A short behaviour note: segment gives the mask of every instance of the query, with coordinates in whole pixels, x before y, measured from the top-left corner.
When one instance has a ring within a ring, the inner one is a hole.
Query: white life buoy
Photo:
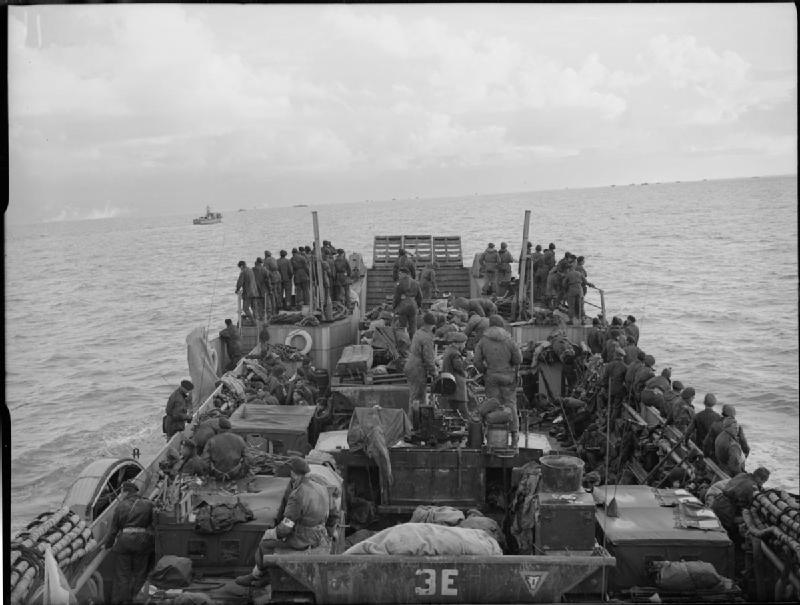
[[[305,343],[302,349],[299,350],[302,355],[307,355],[311,350],[313,342],[310,334],[306,331],[302,329],[297,329],[288,334],[285,340],[285,346],[295,346],[291,343],[295,337],[302,337]]]

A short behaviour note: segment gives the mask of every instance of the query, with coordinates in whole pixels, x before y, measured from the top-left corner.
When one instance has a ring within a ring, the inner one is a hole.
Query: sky
[[[445,196],[797,173],[797,24],[794,4],[418,5],[89,5],[9,7],[8,12],[9,151],[9,205],[5,218],[12,223],[201,212],[209,203],[215,210]]]

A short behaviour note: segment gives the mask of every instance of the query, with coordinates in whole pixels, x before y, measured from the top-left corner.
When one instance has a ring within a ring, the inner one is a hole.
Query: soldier
[[[220,428],[219,423],[222,418],[220,416],[208,419],[200,423],[195,427],[193,435],[193,442],[195,445],[195,450],[198,455],[202,455],[205,445],[211,437],[220,432]]]
[[[409,336],[409,340],[413,340],[417,325],[417,315],[422,302],[422,298],[421,291],[417,282],[407,273],[400,273],[400,278],[395,288],[394,298],[393,302],[394,306],[394,311],[398,318],[400,328],[407,327]]]
[[[409,387],[409,408],[414,426],[418,426],[419,406],[426,404],[426,377],[436,378],[439,374],[435,364],[435,351],[433,333],[436,321],[432,313],[426,312],[423,318],[423,326],[416,331],[412,339],[407,360],[404,367],[404,371]]]
[[[498,255],[497,279],[499,287],[496,293],[497,296],[505,296],[509,286],[512,271],[511,264],[513,261],[513,257],[507,248],[507,242],[501,242],[500,249]]]
[[[626,333],[631,335],[634,339],[634,343],[638,345],[639,335],[639,329],[634,316],[628,315],[626,320],[623,325],[624,329]]]
[[[232,370],[242,357],[241,342],[238,329],[233,324],[231,319],[225,319],[226,327],[219,332],[219,338],[225,345],[229,362],[226,366],[226,371]]]
[[[624,379],[627,368],[623,360],[621,351],[617,351],[614,355],[613,360],[604,365],[603,384],[608,386],[610,398],[609,407],[611,417],[610,419],[612,423],[618,418],[622,410],[622,402],[624,401],[626,393]]]
[[[265,268],[262,260],[259,256],[255,261],[253,271],[258,291],[258,296],[255,300],[256,317],[262,322],[266,316],[266,300],[268,296],[270,287],[270,280],[268,272]]]
[[[237,265],[240,269],[240,274],[237,281],[235,293],[239,294],[241,290],[242,304],[242,310],[253,325],[256,325],[256,320],[253,314],[253,308],[259,295],[258,288],[253,270],[246,266],[245,260],[240,260]]]
[[[163,431],[166,435],[168,440],[176,433],[184,430],[186,421],[190,421],[192,418],[190,411],[192,408],[192,401],[191,392],[193,389],[193,383],[188,380],[182,380],[180,385],[170,396],[166,405],[166,412],[162,424]]]
[[[537,244],[534,252],[531,256],[531,262],[533,274],[534,286],[534,301],[542,301],[545,294],[545,288],[547,276],[549,269],[545,261],[544,254],[541,252],[542,246]]]
[[[485,330],[482,337],[475,348],[474,357],[474,364],[477,369],[484,373],[485,393],[487,398],[495,398],[499,400],[500,404],[509,407],[512,411],[511,427],[512,447],[517,447],[519,426],[516,395],[517,373],[522,358],[519,348],[505,329],[503,319],[497,315],[492,315],[489,319],[490,327]]]
[[[173,466],[173,471],[176,475],[181,474],[198,476],[202,476],[206,475],[208,470],[206,465],[201,458],[196,455],[196,447],[194,442],[189,439],[184,439],[181,444],[181,459]]]
[[[280,258],[276,261],[281,281],[280,301],[282,309],[289,309],[291,300],[292,290],[292,285],[293,269],[291,261],[287,258],[287,254],[286,250],[280,250]]]
[[[412,278],[416,278],[416,268],[412,260],[408,256],[405,249],[401,248],[398,251],[398,257],[393,266],[393,281],[397,282],[399,280],[401,273],[406,273]]]
[[[688,441],[692,436],[696,436],[694,440],[696,445],[702,447],[705,438],[714,422],[721,420],[721,416],[713,409],[717,402],[715,395],[712,393],[707,393],[704,399],[704,409],[695,415],[685,434],[684,439]]]
[[[292,266],[296,300],[294,301],[298,305],[310,304],[309,281],[309,271],[308,262],[303,248],[302,252],[296,248],[293,248],[291,262]]]
[[[281,306],[280,302],[281,276],[276,260],[268,249],[264,251],[264,266],[268,274],[269,282],[269,286],[268,307],[267,311],[270,317],[277,313]]]
[[[335,537],[339,516],[326,486],[311,479],[308,475],[310,468],[304,458],[292,457],[288,463],[291,479],[276,517],[281,519],[277,526],[266,530],[256,551],[255,559],[256,563],[251,573],[236,578],[236,583],[245,586],[264,586],[269,584],[269,577],[264,566],[263,556],[275,553],[276,548],[281,547],[301,551],[330,545],[331,538]]]
[[[351,269],[344,250],[340,248],[336,250],[337,256],[333,262],[334,266],[334,300],[346,305],[349,303],[349,288],[351,273]]]
[[[467,365],[464,356],[464,350],[467,338],[464,333],[458,332],[451,332],[447,334],[448,347],[444,351],[442,363],[442,371],[453,375],[456,383],[456,388],[454,393],[444,398],[444,401],[449,405],[451,409],[460,411],[464,418],[468,418],[468,410],[467,405],[468,399],[466,383],[466,369]]]
[[[485,282],[481,292],[483,295],[498,294],[498,268],[500,260],[500,256],[493,243],[489,243],[486,249],[480,257],[480,264],[483,269],[485,278]]]
[[[139,496],[139,488],[131,481],[125,481],[122,485],[123,498],[114,510],[109,533],[104,544],[105,548],[115,553],[115,563],[111,597],[111,602],[115,604],[131,603],[145,580],[150,553],[153,548],[153,503]]]
[[[582,319],[583,293],[586,282],[584,275],[574,267],[570,266],[566,271],[564,275],[564,281],[567,300],[568,304],[569,324],[577,323],[578,325],[582,325]]]
[[[438,267],[438,263],[433,260],[430,266],[421,270],[420,273],[420,279],[419,281],[423,299],[431,299],[438,291],[438,287],[436,281],[436,270]]]
[[[764,483],[769,479],[770,473],[766,468],[760,467],[752,473],[742,472],[731,478],[721,492],[713,501],[712,509],[728,533],[729,537],[735,544],[740,545],[743,539],[736,524],[736,517],[741,515],[741,511],[749,507],[752,503],[756,493],[762,489]]]
[[[209,439],[204,448],[202,458],[208,465],[210,474],[215,478],[226,481],[243,477],[247,474],[247,465],[244,457],[246,445],[241,436],[230,432],[231,424],[227,418],[220,418],[219,423],[220,432]]]
[[[708,457],[710,457],[716,461],[715,443],[717,436],[723,431],[723,423],[726,418],[735,418],[736,414],[735,406],[731,404],[724,404],[722,407],[722,418],[711,425],[702,446],[704,454]],[[745,456],[749,456],[750,450],[749,445],[745,436],[741,425],[738,425],[738,429],[737,440]]]

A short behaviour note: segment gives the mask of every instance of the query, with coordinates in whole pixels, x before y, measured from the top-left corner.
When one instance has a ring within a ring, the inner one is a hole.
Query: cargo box
[[[351,345],[344,348],[335,369],[335,376],[351,376],[355,375],[359,376],[365,374],[372,367],[373,357],[373,350],[371,345]]]
[[[613,496],[617,503],[618,517],[607,516],[603,507],[595,510],[599,539],[606,538],[606,548],[617,560],[613,575],[613,584],[617,590],[638,586],[649,586],[653,584],[648,569],[650,562],[658,560],[676,561],[683,560],[698,560],[712,563],[719,574],[729,578],[733,577],[733,545],[725,531],[686,528],[676,525],[677,516],[675,507],[662,505],[669,499],[657,497],[655,488],[638,485],[622,485],[609,489],[609,499]],[[600,504],[605,500],[604,487],[594,489],[595,498]]]
[[[221,534],[202,534],[194,532],[194,523],[170,524],[157,526],[155,545],[155,560],[159,560],[165,554],[191,558],[194,569],[224,567],[251,568],[254,563],[254,554],[264,532],[270,525],[266,523],[251,522],[237,525],[229,531]]]
[[[539,552],[572,550],[570,551],[585,551],[592,550],[595,544],[595,503],[592,495],[581,490],[576,492],[562,493],[540,492],[537,496],[537,503],[535,521],[535,544]]]

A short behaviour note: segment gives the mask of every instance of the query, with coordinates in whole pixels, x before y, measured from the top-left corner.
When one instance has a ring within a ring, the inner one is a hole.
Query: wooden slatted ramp
[[[402,236],[375,236],[373,250],[373,267],[378,267],[387,265],[391,267],[397,258],[399,249],[402,247]]]

